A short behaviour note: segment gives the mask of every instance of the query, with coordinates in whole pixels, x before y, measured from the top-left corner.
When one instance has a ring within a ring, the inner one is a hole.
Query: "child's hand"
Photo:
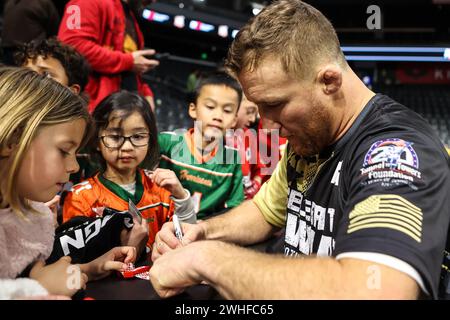
[[[54,223],[55,229],[58,225],[57,218],[57,211],[60,199],[61,199],[60,195],[55,195],[55,197],[51,200],[45,203],[46,206],[51,210],[53,214]]]
[[[172,170],[159,168],[154,171],[148,175],[152,181],[162,188],[164,188],[170,192],[174,198],[179,199],[183,199],[188,196],[185,191],[175,173]]]
[[[86,287],[86,283],[88,279],[87,275],[80,270],[79,266],[70,264],[72,258],[65,256],[54,263],[46,266],[44,262],[42,261],[37,262],[30,271],[30,278],[31,278],[37,281],[52,295],[72,296],[79,290]]]
[[[246,187],[244,190],[245,199],[251,199],[254,197],[261,187],[261,183],[257,180],[252,180],[252,184],[250,187]]]
[[[133,226],[131,230],[123,229],[120,236],[122,246],[130,246],[135,247],[138,255],[143,251],[145,247],[148,240],[149,234],[149,229],[148,222],[144,217],[140,223],[135,219],[133,218]]]
[[[134,263],[136,259],[136,247],[123,247],[116,247],[112,249],[103,255],[96,259],[88,263],[80,265],[81,270],[87,274],[89,281],[101,279],[109,275],[113,271],[124,271],[127,267],[127,263]]]

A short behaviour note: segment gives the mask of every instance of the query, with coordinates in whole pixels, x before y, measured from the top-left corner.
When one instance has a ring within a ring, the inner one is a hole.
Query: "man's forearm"
[[[207,240],[219,240],[244,245],[254,244],[265,240],[277,230],[265,220],[258,207],[251,201],[246,201],[246,202],[224,214],[218,216],[207,220],[203,221]]]
[[[340,276],[339,264],[330,259],[324,259],[319,265],[310,259],[288,259],[280,255],[268,255],[224,243],[214,242],[215,249],[207,245],[205,250],[199,252],[202,258],[196,259],[198,263],[195,267],[201,276],[226,299],[299,299],[330,298],[335,297],[336,291],[333,289],[340,286],[337,280]],[[315,293],[320,292],[320,297]],[[331,272],[334,276],[330,277]]]
[[[405,274],[399,271],[367,261],[345,259],[339,261],[329,257],[319,258],[315,257],[295,258],[287,258],[281,255],[267,255],[232,245],[215,241],[208,241],[199,243],[194,267],[199,275],[215,288],[224,298],[231,299],[413,299],[417,297],[419,289],[415,281]],[[370,271],[378,268],[379,282],[375,287]]]

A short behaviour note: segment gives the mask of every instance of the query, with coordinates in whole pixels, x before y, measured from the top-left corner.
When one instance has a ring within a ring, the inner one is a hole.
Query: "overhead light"
[[[262,9],[254,8],[252,10],[253,15],[255,15],[255,16],[259,14]]]
[[[209,32],[214,30],[215,29],[214,25],[209,24],[199,21],[195,20],[191,20],[189,24],[189,28],[192,30],[205,32]]]
[[[261,10],[265,8],[265,5],[258,3],[254,2],[250,2],[250,5],[252,9],[252,12],[254,16],[258,15],[261,11]]]
[[[166,22],[170,20],[170,16],[166,14],[161,13],[147,9],[144,9],[142,13],[142,16],[146,19],[150,21],[153,21],[162,23]]]
[[[185,27],[185,16],[181,15],[176,15],[174,18],[174,26],[181,29]]]
[[[229,34],[229,27],[225,25],[220,25],[219,24],[218,31],[219,36],[224,37],[222,38],[227,38]]]
[[[450,48],[446,48],[444,51],[444,58],[450,60]]]

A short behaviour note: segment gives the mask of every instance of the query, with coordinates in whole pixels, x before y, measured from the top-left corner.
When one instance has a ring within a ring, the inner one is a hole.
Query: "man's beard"
[[[331,144],[333,143],[333,134],[331,131],[333,121],[331,115],[324,106],[313,100],[314,108],[315,112],[309,116],[309,126],[305,128],[302,134],[303,141],[299,141],[298,138],[293,145],[296,145],[294,152],[299,155],[305,157],[313,156],[319,154]]]

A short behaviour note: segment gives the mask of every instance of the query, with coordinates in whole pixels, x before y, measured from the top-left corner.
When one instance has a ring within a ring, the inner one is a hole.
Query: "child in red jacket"
[[[286,139],[279,137],[278,133],[264,128],[262,118],[257,125],[258,130],[257,132],[252,128],[257,120],[258,112],[257,105],[250,101],[243,95],[237,119],[235,130],[227,134],[227,144],[238,149],[242,165],[244,192],[246,199],[252,199],[259,190],[264,182],[269,179],[282,154],[286,143]]]
[[[72,46],[82,54],[88,61],[93,71],[90,76],[86,91],[90,99],[88,111],[92,112],[100,101],[107,96],[122,89],[135,92],[145,97],[154,110],[153,93],[147,84],[142,81],[141,73],[145,73],[159,64],[157,60],[147,59],[143,56],[155,54],[154,50],[142,50],[144,46],[144,39],[133,12],[123,0],[70,0],[66,6],[65,12],[59,29],[58,38],[63,42]]]

